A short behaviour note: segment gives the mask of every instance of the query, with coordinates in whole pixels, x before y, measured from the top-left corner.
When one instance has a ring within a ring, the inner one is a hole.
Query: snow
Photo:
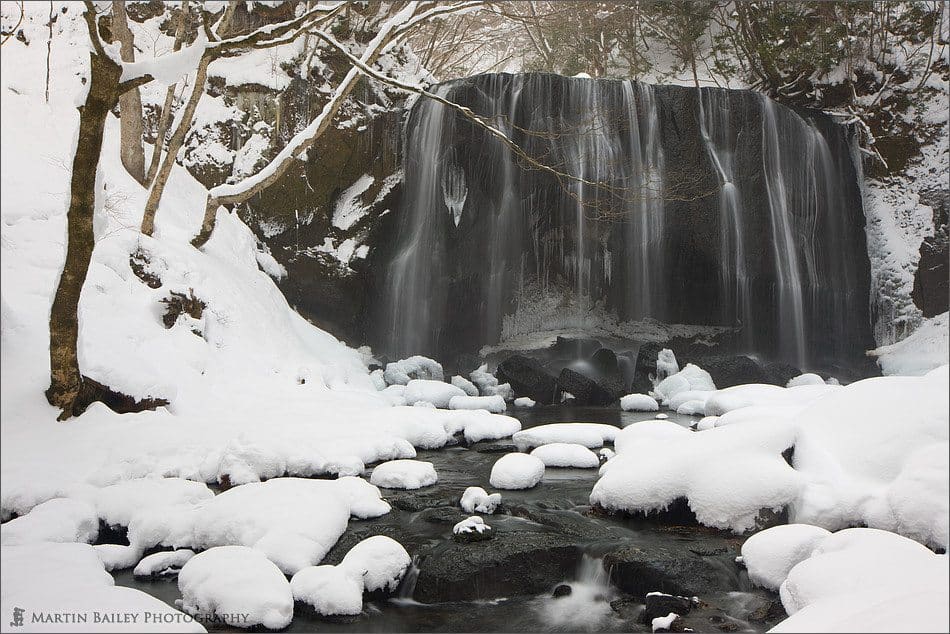
[[[583,445],[564,443],[551,443],[536,448],[531,451],[530,455],[540,459],[546,467],[589,468],[596,468],[600,466],[600,460],[595,453]]]
[[[343,615],[356,615],[362,613],[362,604],[363,588],[358,577],[349,570],[340,566],[321,565],[308,567],[297,572],[291,580],[290,584],[294,599],[309,605],[318,613],[326,616]]]
[[[24,609],[24,626],[15,629],[26,632],[62,632],[65,626],[61,623],[33,622],[33,614],[80,613],[90,615],[86,623],[69,623],[69,631],[104,632],[169,632],[205,632],[204,628],[189,617],[171,608],[162,601],[137,590],[115,586],[113,578],[105,570],[93,547],[86,544],[70,543],[36,543],[0,547],[2,595],[2,610],[5,619],[13,616],[15,606]],[[93,612],[103,614],[136,614],[135,622],[94,622]]]
[[[473,384],[476,385],[479,391],[483,395],[490,395],[494,394],[494,388],[499,385],[497,378],[487,370],[487,365],[483,365],[470,373],[470,378]]]
[[[664,402],[679,393],[688,390],[716,390],[715,385],[709,373],[694,364],[688,364],[681,370],[665,378],[655,386],[654,393],[656,397]]]
[[[142,558],[133,570],[133,576],[138,577],[157,577],[176,574],[191,558],[195,556],[195,552],[189,549],[178,549],[180,550],[164,551],[155,553]]]
[[[128,527],[135,514],[142,509],[172,505],[191,504],[214,497],[213,493],[204,483],[176,478],[163,478],[151,477],[125,481],[105,487],[97,491],[94,498],[98,516],[106,525],[114,527]]]
[[[545,465],[539,458],[528,454],[518,453],[509,453],[497,460],[493,465],[490,476],[490,483],[493,487],[501,489],[527,489],[532,488],[538,484],[544,475]]]
[[[494,440],[511,436],[519,432],[522,424],[517,419],[509,416],[491,414],[482,410],[472,410],[464,422],[464,437],[469,444],[485,440]]]
[[[427,401],[439,408],[445,409],[449,407],[449,401],[455,396],[468,397],[463,390],[453,385],[437,380],[414,379],[408,382],[404,394],[407,404],[411,405],[418,401]]]
[[[678,363],[672,350],[664,348],[658,353],[656,366],[657,368],[657,380],[661,381],[668,377],[678,373],[680,370]]]
[[[149,74],[157,83],[167,86],[175,85],[182,77],[194,71],[208,43],[205,34],[199,31],[193,43],[177,51],[171,52],[159,57],[139,59],[135,62],[122,62],[122,73],[119,81],[128,81]]]
[[[805,524],[789,524],[774,527],[755,534],[745,541],[741,550],[742,559],[747,568],[750,580],[757,585],[776,592],[787,577],[790,570],[796,565],[811,556],[812,552],[819,543],[831,534],[826,529]]]
[[[245,628],[261,625],[269,629],[281,629],[289,625],[293,616],[293,597],[290,586],[280,569],[262,553],[254,549],[242,546],[220,546],[205,551],[191,558],[180,571],[178,577],[178,586],[182,596],[182,608],[186,613],[204,618],[210,618],[214,615],[246,615],[246,619],[228,621],[229,625]]]
[[[651,627],[653,632],[664,631],[668,631],[672,625],[672,624],[678,617],[677,613],[670,612],[666,617],[656,617],[651,620]]]
[[[371,176],[364,174],[357,179],[351,186],[340,193],[335,203],[332,218],[332,225],[339,229],[348,230],[368,213],[368,209],[361,203],[361,197],[376,180]]]
[[[620,401],[620,406],[623,411],[659,411],[659,406],[656,400],[650,396],[645,394],[629,394],[622,397]]]
[[[505,400],[502,396],[498,395],[490,396],[478,396],[458,395],[452,397],[449,401],[449,409],[456,410],[486,410],[492,413],[503,413],[507,408]]]
[[[451,384],[463,390],[468,396],[472,396],[474,397],[479,396],[479,390],[471,381],[459,375],[456,375],[451,378]]]
[[[338,567],[346,569],[356,578],[362,580],[362,589],[368,592],[382,591],[390,593],[395,591],[406,572],[412,564],[411,558],[403,546],[390,537],[379,535],[370,537],[358,543],[349,550]]]
[[[138,548],[131,545],[113,544],[98,544],[93,547],[107,571],[128,569],[136,565],[142,557],[142,551]]]
[[[812,373],[804,373],[789,380],[786,386],[787,388],[791,388],[804,385],[822,385],[826,383],[819,375]]]
[[[519,407],[530,408],[536,406],[536,401],[535,401],[529,397],[520,397],[515,399],[514,400],[514,406]]]
[[[382,463],[374,468],[370,481],[374,485],[385,488],[398,489],[417,489],[435,484],[439,480],[436,471],[432,463],[421,461],[405,459],[401,459]]]
[[[599,448],[606,442],[613,442],[620,429],[611,425],[596,423],[553,423],[534,427],[515,433],[512,437],[514,444],[522,451],[543,445],[557,442],[562,443],[579,444],[589,448]]]
[[[479,516],[473,516],[461,521],[453,526],[453,535],[461,535],[474,533],[483,534],[481,533],[491,532],[491,527]]]
[[[441,381],[445,378],[441,364],[429,358],[417,355],[399,361],[388,363],[385,368],[384,375],[387,385],[407,385],[411,379],[428,379],[436,381]]]
[[[35,506],[29,513],[0,525],[0,543],[4,546],[32,543],[53,542],[79,542],[90,543],[96,540],[99,532],[99,519],[94,508],[89,504],[80,500],[56,498]]]
[[[497,493],[489,494],[481,487],[472,486],[465,489],[461,498],[460,503],[461,508],[466,512],[470,514],[475,513],[493,514],[497,507],[501,504],[502,498],[501,494]]]
[[[914,332],[906,338],[894,344],[882,346],[869,352],[869,356],[876,357],[884,375],[922,375],[946,363],[950,354],[950,317],[950,313],[946,312],[931,318],[924,319]]]

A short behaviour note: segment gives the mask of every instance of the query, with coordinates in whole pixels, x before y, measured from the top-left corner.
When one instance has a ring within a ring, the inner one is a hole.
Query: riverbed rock
[[[661,593],[650,593],[645,598],[645,605],[643,611],[640,616],[640,622],[646,624],[650,624],[654,618],[667,616],[669,613],[673,612],[681,616],[689,613],[693,605],[693,601],[690,597],[680,596]]]
[[[604,567],[610,572],[611,582],[623,591],[637,597],[643,597],[652,592],[661,592],[666,594],[692,596],[739,589],[739,576],[733,561],[738,549],[727,549],[724,555],[705,557],[697,554],[688,549],[657,546],[646,548],[628,546],[603,556]]]
[[[572,595],[572,589],[570,585],[566,584],[560,584],[555,587],[552,593],[552,598],[560,598]]]
[[[496,376],[501,383],[509,383],[517,397],[527,396],[539,403],[546,404],[552,404],[556,402],[557,392],[557,379],[543,367],[539,361],[522,355],[513,355],[500,363],[496,370]]]
[[[489,541],[461,544],[447,540],[422,547],[418,552],[418,575],[413,598],[424,603],[497,598],[506,596],[531,595],[549,591],[553,580],[565,578],[573,573],[581,558],[581,548],[570,538],[553,533],[531,532],[499,532]]]
[[[618,400],[624,391],[622,383],[605,379],[600,382],[583,375],[569,368],[563,368],[557,380],[558,388],[563,392],[567,392],[574,396],[575,405],[584,406],[606,406]]]
[[[737,385],[753,383],[769,383],[769,376],[763,368],[752,358],[742,355],[733,356],[709,356],[695,361],[695,363],[710,373],[717,388],[722,389]]]

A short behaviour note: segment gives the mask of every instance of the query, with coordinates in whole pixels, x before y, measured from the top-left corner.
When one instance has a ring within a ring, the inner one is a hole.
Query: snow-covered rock
[[[543,462],[545,467],[588,468],[596,468],[600,466],[600,460],[595,453],[583,445],[566,443],[551,443],[534,448],[530,454]]]
[[[658,399],[664,401],[673,397],[680,392],[691,390],[716,390],[715,385],[709,373],[694,364],[687,364],[683,369],[669,376],[658,383],[654,388],[654,392]]]
[[[487,364],[484,364],[470,373],[470,378],[473,384],[476,385],[481,395],[494,395],[494,389],[499,383],[497,378],[489,372]]]
[[[675,374],[680,371],[679,365],[672,350],[664,348],[658,353],[656,366],[657,370],[656,378],[659,383],[666,378]]]
[[[345,569],[356,578],[362,580],[362,588],[368,592],[394,592],[405,574],[412,564],[411,558],[403,546],[390,537],[378,535],[363,540],[351,548],[338,566]]]
[[[492,531],[491,527],[480,516],[472,516],[455,524],[453,528],[453,537],[458,541],[479,541],[490,538]]]
[[[789,388],[807,385],[824,385],[825,381],[819,375],[812,373],[805,373],[792,378],[787,382],[786,387]]]
[[[431,380],[439,382],[444,380],[443,368],[438,362],[423,356],[416,355],[408,358],[387,364],[384,373],[385,382],[389,385],[406,385],[413,379]]]
[[[741,550],[742,559],[748,570],[750,580],[755,584],[776,592],[787,577],[790,570],[799,563],[810,557],[815,547],[832,534],[825,529],[805,524],[790,524],[773,527],[755,534],[745,541]]]
[[[497,460],[492,468],[490,476],[490,483],[493,487],[501,489],[527,489],[536,486],[544,476],[545,464],[538,458],[529,454],[517,453],[509,453]]]
[[[381,391],[386,389],[387,385],[384,377],[384,373],[382,369],[377,368],[370,373],[370,378],[377,389]]]
[[[662,632],[669,631],[674,621],[680,616],[675,613],[671,612],[667,616],[661,617],[656,617],[651,620],[651,628],[652,632]]]
[[[189,549],[181,549],[177,550],[158,552],[147,556],[140,560],[133,570],[133,576],[138,577],[159,577],[177,574],[180,570],[191,558],[195,556],[195,552]]]
[[[507,408],[505,400],[502,396],[496,394],[492,396],[455,396],[450,399],[448,406],[450,410],[484,410],[498,414],[503,413]]]
[[[109,571],[126,569],[131,568],[137,564],[142,557],[142,550],[132,545],[112,544],[99,544],[94,546],[96,553],[102,562],[105,569]]]
[[[451,384],[440,381],[415,379],[408,382],[403,395],[408,405],[412,405],[418,401],[426,401],[439,408],[448,408],[450,399],[457,396],[465,397],[467,396],[463,390]]]
[[[37,542],[75,542],[90,543],[95,541],[99,532],[99,518],[94,508],[88,503],[80,500],[57,498],[38,505],[25,515],[0,525],[0,544],[5,546]]]
[[[479,396],[479,390],[471,381],[459,375],[456,375],[451,378],[451,384],[463,390],[467,395],[475,397]]]
[[[100,518],[108,525],[127,527],[138,510],[145,508],[184,504],[192,504],[214,497],[214,493],[204,483],[178,478],[157,478],[151,477],[124,481],[98,490],[95,495],[95,505]]]
[[[521,423],[516,418],[503,415],[491,414],[482,410],[474,410],[467,412],[464,427],[464,437],[469,444],[485,440],[494,440],[511,436],[521,430]],[[459,410],[460,413],[465,410]]]
[[[620,430],[615,426],[597,423],[554,423],[552,424],[542,425],[518,432],[512,436],[513,443],[522,451],[543,445],[557,442],[583,445],[588,448],[599,448],[607,442],[613,442],[616,435]]]
[[[432,463],[423,461],[402,459],[385,462],[375,467],[370,479],[370,483],[379,487],[395,489],[417,489],[435,484],[438,480],[438,476]]]
[[[893,344],[882,346],[869,352],[869,356],[876,357],[884,375],[923,375],[947,363],[950,353],[950,313],[945,312],[923,321],[910,336]]]
[[[620,406],[623,411],[659,411],[659,405],[653,397],[645,394],[629,394],[620,398]]]
[[[308,604],[318,613],[325,616],[349,616],[361,614],[363,605],[363,586],[358,576],[353,571],[340,566],[323,565],[304,568],[293,575],[290,585],[294,600]]]
[[[467,513],[471,514],[476,513],[492,514],[501,503],[503,497],[498,493],[488,494],[483,488],[475,486],[465,488],[460,503],[461,508]]]
[[[246,619],[228,620],[229,625],[245,628],[261,625],[269,629],[282,629],[290,624],[293,616],[293,596],[290,585],[279,568],[258,550],[241,546],[223,546],[213,548],[194,556],[183,566],[178,576],[178,586],[182,596],[182,609],[187,613],[207,620],[215,616],[246,615]]]
[[[517,407],[530,408],[536,406],[536,401],[528,397],[519,397],[514,399],[514,405]]]

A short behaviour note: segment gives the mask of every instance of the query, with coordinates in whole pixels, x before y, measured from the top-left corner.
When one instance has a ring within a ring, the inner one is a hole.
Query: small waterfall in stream
[[[470,108],[499,128],[534,159],[563,173],[556,176],[518,158],[506,144],[475,126],[453,110],[425,98],[416,102],[406,123],[404,162],[405,184],[394,236],[380,252],[385,279],[378,287],[382,341],[373,344],[392,356],[421,353],[447,360],[508,339],[539,340],[551,332],[636,340],[642,320],[736,329],[736,352],[752,353],[806,367],[859,362],[870,340],[869,269],[863,231],[863,211],[849,132],[822,114],[795,111],[752,92],[648,85],[629,81],[579,79],[543,74],[488,74],[438,85],[438,94]]]

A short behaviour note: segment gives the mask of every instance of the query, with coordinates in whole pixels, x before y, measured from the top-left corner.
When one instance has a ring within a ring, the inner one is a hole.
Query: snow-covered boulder
[[[439,479],[432,463],[423,461],[401,459],[383,463],[375,467],[370,479],[370,483],[376,486],[393,489],[417,489],[435,484]]]
[[[656,365],[657,370],[656,379],[659,382],[670,376],[674,375],[680,371],[678,363],[672,350],[664,348],[658,353]]]
[[[583,445],[588,448],[599,448],[606,442],[612,442],[620,429],[611,425],[596,423],[555,423],[542,425],[518,432],[512,436],[513,443],[522,451],[543,445],[557,442]]]
[[[742,559],[747,568],[750,580],[755,584],[770,590],[777,591],[788,575],[789,571],[796,565],[811,556],[813,550],[826,538],[832,534],[824,528],[804,524],[789,524],[770,528],[753,535],[742,544],[741,554]]]
[[[824,385],[827,383],[819,375],[812,373],[804,373],[794,377],[787,382],[786,387],[790,388],[807,385]]]
[[[450,410],[484,410],[498,414],[503,413],[507,408],[505,400],[502,396],[496,394],[492,396],[455,396],[451,398],[448,405]]]
[[[528,408],[532,408],[536,405],[536,401],[528,397],[519,397],[513,400],[516,407]]]
[[[348,569],[340,566],[323,565],[303,568],[293,575],[290,583],[293,599],[309,605],[319,614],[326,616],[349,616],[361,614],[363,605],[363,586],[358,576]]]
[[[193,557],[182,568],[178,576],[178,586],[182,596],[182,609],[187,613],[207,620],[217,615],[228,616],[236,614],[246,615],[247,619],[229,620],[227,624],[245,628],[261,625],[269,629],[282,629],[290,624],[293,616],[293,597],[290,585],[279,568],[258,550],[241,546],[223,546],[212,548]]]
[[[654,388],[654,392],[658,399],[665,401],[673,397],[678,393],[689,390],[715,390],[716,386],[708,372],[693,364],[687,364],[683,369],[669,376],[658,383]]]
[[[537,447],[531,451],[530,455],[540,459],[546,467],[583,468],[596,468],[600,466],[600,460],[595,453],[583,445],[566,443],[552,443]]]
[[[390,537],[378,535],[363,540],[351,548],[344,557],[338,567],[345,569],[362,582],[363,589],[368,592],[394,592],[405,574],[412,564],[411,558],[403,546]]]
[[[620,406],[623,411],[659,411],[659,406],[656,400],[649,395],[636,393],[623,396],[620,400]]]
[[[180,549],[178,550],[157,552],[141,559],[135,567],[132,574],[136,577],[159,577],[177,575],[180,570],[191,558],[195,556],[195,552],[189,549]]]
[[[469,444],[485,440],[494,440],[511,436],[521,430],[521,423],[516,418],[498,414],[491,414],[482,410],[473,410],[468,412],[464,428],[464,437]]]
[[[381,391],[386,389],[387,385],[384,377],[384,373],[382,369],[374,369],[370,374],[370,378],[377,389]]]
[[[488,371],[488,364],[484,364],[470,373],[470,378],[472,382],[478,389],[481,395],[494,395],[494,389],[499,383],[498,379]]]
[[[99,530],[99,519],[95,509],[88,502],[64,498],[56,498],[35,506],[29,513],[0,525],[0,545],[14,545],[35,542],[75,542],[90,543],[96,540]]]
[[[492,468],[490,476],[490,483],[493,487],[501,489],[527,489],[536,486],[541,480],[544,474],[545,464],[538,458],[529,454],[517,453],[509,453],[497,460]]]
[[[467,396],[462,389],[448,383],[432,380],[423,380],[417,379],[409,381],[403,395],[408,405],[412,405],[418,401],[426,401],[439,408],[448,408],[450,400],[456,396]]]
[[[387,387],[380,392],[383,397],[391,404],[395,406],[401,406],[406,405],[405,393],[406,385],[396,384],[398,385],[391,385]]]
[[[488,494],[483,488],[475,486],[466,488],[461,498],[460,503],[461,508],[467,513],[471,514],[476,513],[492,514],[501,503],[503,497],[498,493]]]
[[[463,390],[467,395],[475,397],[479,396],[479,390],[471,381],[459,375],[456,375],[451,378],[451,384]]]
[[[131,568],[137,564],[142,557],[142,550],[133,545],[113,544],[100,544],[93,546],[96,552],[102,562],[105,569],[109,571],[126,569]]]
[[[189,505],[212,498],[214,494],[205,483],[179,478],[157,478],[153,477],[129,480],[105,487],[97,491],[94,498],[96,508],[100,518],[108,525],[127,527],[136,513],[141,509],[183,504]]]
[[[490,539],[492,535],[492,529],[480,516],[472,516],[455,524],[453,528],[453,538],[457,541],[464,542],[481,541]]]
[[[442,382],[444,378],[444,373],[441,364],[427,357],[417,355],[408,358],[387,364],[384,373],[385,382],[389,385],[407,385],[412,379],[421,379]]]

